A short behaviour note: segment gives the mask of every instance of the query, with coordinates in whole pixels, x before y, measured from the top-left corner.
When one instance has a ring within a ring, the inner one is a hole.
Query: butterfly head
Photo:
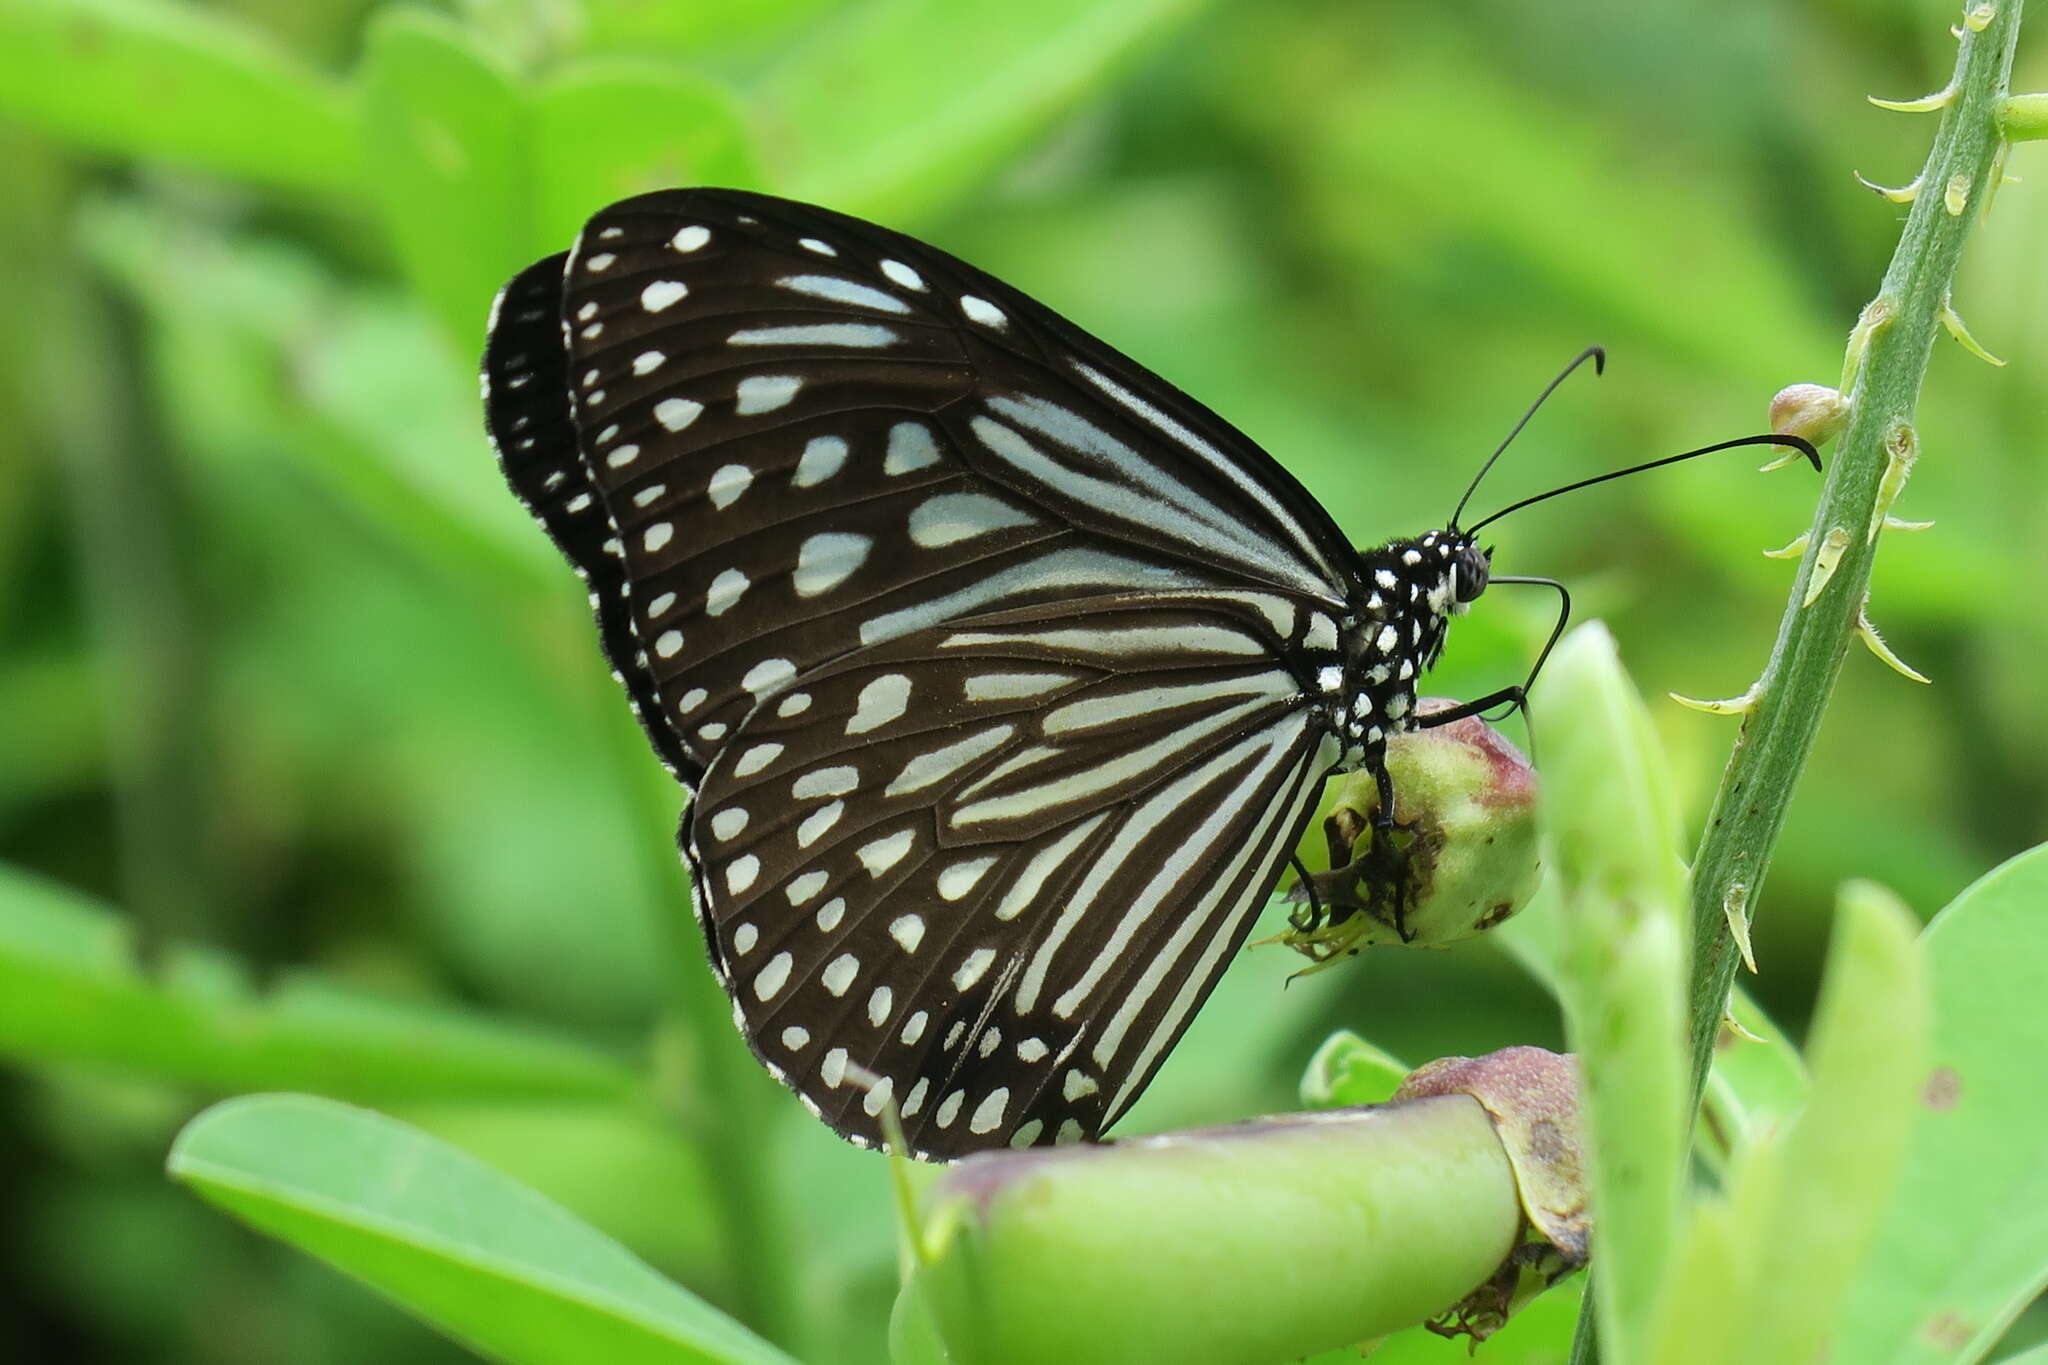
[[[1490,580],[1491,547],[1482,548],[1473,534],[1452,528],[1427,533],[1414,542],[1412,547],[1419,559],[1413,570],[1435,580],[1424,587],[1421,594],[1429,610],[1439,618],[1462,614],[1485,590]]]

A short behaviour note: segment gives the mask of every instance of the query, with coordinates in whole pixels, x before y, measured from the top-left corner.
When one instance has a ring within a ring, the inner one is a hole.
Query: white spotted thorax
[[[677,190],[630,198],[595,215],[572,248],[515,276],[494,307],[482,378],[488,425],[509,482],[585,580],[607,656],[657,754],[692,795],[679,832],[699,919],[740,1029],[765,1066],[843,1136],[874,1146],[893,1107],[914,1154],[931,1157],[1100,1136],[1144,1089],[1250,930],[1333,771],[1380,767],[1385,738],[1411,726],[1417,683],[1442,649],[1447,622],[1486,587],[1487,555],[1454,529],[1358,552],[1304,488],[1259,448],[1193,399],[1005,284],[914,239],[823,209],[735,191]]]

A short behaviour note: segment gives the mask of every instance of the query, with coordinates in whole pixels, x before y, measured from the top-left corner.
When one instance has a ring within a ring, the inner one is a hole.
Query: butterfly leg
[[[1307,908],[1294,911],[1289,918],[1294,928],[1300,932],[1311,933],[1321,927],[1325,920],[1325,910],[1318,890],[1317,879],[1294,853],[1290,852],[1288,860],[1297,874],[1297,882],[1293,892],[1306,897]]]
[[[1372,818],[1373,838],[1361,872],[1368,889],[1368,903],[1382,908],[1381,913],[1404,942],[1413,936],[1404,924],[1410,871],[1407,848],[1395,838],[1402,828],[1395,815],[1394,793],[1391,773],[1382,761],[1374,770],[1379,801]]]

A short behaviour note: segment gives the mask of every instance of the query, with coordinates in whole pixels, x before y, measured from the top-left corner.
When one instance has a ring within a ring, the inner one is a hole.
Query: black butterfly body
[[[1136,1099],[1250,930],[1332,771],[1382,768],[1385,737],[1412,726],[1416,681],[1441,650],[1447,621],[1487,585],[1488,557],[1457,530],[1355,551],[1300,483],[1229,425],[1146,370],[985,273],[903,235],[816,207],[730,190],[675,190],[628,199],[595,215],[572,248],[515,276],[495,306],[483,369],[487,420],[508,480],[587,582],[605,649],[657,753],[693,794],[679,833],[712,962],[761,1061],[843,1136],[877,1145],[891,1103],[917,1156],[1097,1137]]]

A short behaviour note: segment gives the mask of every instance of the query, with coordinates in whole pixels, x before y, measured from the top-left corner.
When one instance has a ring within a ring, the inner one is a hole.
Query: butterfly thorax
[[[1397,540],[1359,555],[1350,609],[1340,626],[1340,645],[1344,658],[1341,697],[1333,697],[1330,714],[1343,743],[1342,771],[1376,764],[1388,737],[1413,727],[1417,682],[1440,655],[1451,616],[1462,613],[1485,587],[1488,559],[1461,531],[1433,531],[1417,538]]]

